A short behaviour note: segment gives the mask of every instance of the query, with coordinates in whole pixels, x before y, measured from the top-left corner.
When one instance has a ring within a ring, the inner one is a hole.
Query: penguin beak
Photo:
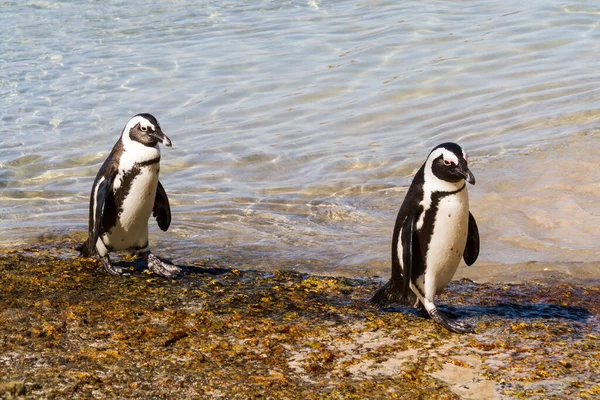
[[[468,183],[474,185],[475,183],[475,178],[471,171],[469,169],[465,161],[464,165],[462,162],[459,167],[459,171],[460,173]]]
[[[172,147],[172,143],[170,139],[159,129],[156,130],[156,131],[150,134],[150,136],[157,140],[159,142],[168,147]]]

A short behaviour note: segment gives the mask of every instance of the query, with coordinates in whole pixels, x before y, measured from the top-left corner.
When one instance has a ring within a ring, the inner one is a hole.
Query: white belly
[[[432,300],[434,296],[446,287],[451,280],[461,260],[467,240],[469,208],[466,188],[457,194],[445,197],[440,201],[433,232],[427,252],[424,281],[425,297]]]
[[[154,204],[158,181],[158,163],[153,165],[142,167],[140,172],[133,180],[129,191],[123,202],[122,210],[117,219],[116,226],[112,228],[110,232],[103,235],[102,240],[106,245],[116,250],[122,250],[134,247],[141,247],[146,245],[148,241],[148,221],[152,212]],[[114,188],[121,187],[123,176],[120,171],[116,178]]]

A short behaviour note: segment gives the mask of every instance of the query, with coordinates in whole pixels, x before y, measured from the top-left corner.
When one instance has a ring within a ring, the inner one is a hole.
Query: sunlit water
[[[0,3],[0,196],[0,245],[35,242],[40,235],[59,235],[86,230],[89,193],[94,176],[129,118],[140,111],[154,113],[175,146],[163,149],[161,180],[170,198],[174,221],[166,234],[151,222],[151,242],[156,253],[184,263],[199,260],[247,268],[290,268],[317,273],[355,276],[388,275],[390,240],[395,217],[413,175],[434,145],[447,141],[459,142],[468,153],[477,184],[470,187],[471,209],[479,224],[483,244],[477,264],[459,269],[459,275],[481,279],[528,280],[556,270],[578,279],[600,282],[600,134],[597,121],[600,116],[600,5],[587,1],[402,1],[149,1],[145,2],[25,1]]]

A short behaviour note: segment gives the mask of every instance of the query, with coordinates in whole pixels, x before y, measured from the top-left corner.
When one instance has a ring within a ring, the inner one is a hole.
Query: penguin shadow
[[[552,319],[562,319],[575,322],[585,322],[593,315],[587,309],[577,306],[566,306],[542,303],[522,304],[510,302],[501,302],[494,305],[479,306],[475,305],[465,306],[438,305],[439,309],[452,318],[458,320],[476,318],[486,318],[495,317],[510,320],[529,320]],[[429,315],[423,310],[410,307],[390,307],[382,310],[386,312],[399,312],[420,317],[429,318]]]
[[[586,309],[579,306],[566,306],[554,304],[540,303],[521,304],[510,302],[501,302],[494,305],[484,306],[477,306],[477,305],[457,307],[451,306],[446,307],[450,313],[455,313],[461,317],[458,318],[496,317],[509,320],[529,320],[552,319],[561,319],[576,322],[585,322],[593,315]]]

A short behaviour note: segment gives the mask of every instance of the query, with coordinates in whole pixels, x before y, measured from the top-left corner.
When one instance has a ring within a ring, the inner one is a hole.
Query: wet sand
[[[311,399],[384,398],[427,399],[598,398],[599,390],[600,287],[547,281],[509,284],[495,282],[479,284],[465,279],[453,281],[438,302],[477,328],[474,335],[451,334],[408,307],[378,310],[367,302],[384,278],[353,279],[309,275],[286,271],[269,272],[245,270],[215,265],[183,265],[183,275],[169,281],[148,273],[141,264],[127,257],[121,261],[130,268],[131,276],[114,278],[105,274],[99,261],[71,257],[75,243],[68,240],[0,251],[0,398],[146,398]]]

